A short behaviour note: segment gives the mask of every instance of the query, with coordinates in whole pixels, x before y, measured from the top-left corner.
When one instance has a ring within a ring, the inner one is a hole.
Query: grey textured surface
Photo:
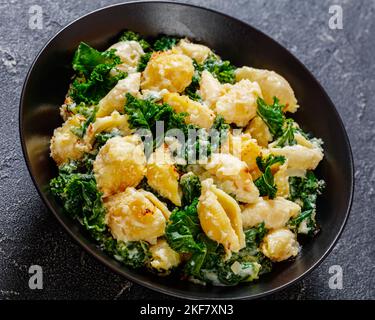
[[[325,88],[337,107],[349,134],[355,159],[356,191],[350,219],[340,240],[325,262],[302,281],[287,289],[270,297],[276,299],[375,299],[375,205],[375,186],[375,111],[372,98],[375,87],[375,0],[323,1],[221,0],[197,1],[189,2],[220,10],[248,22],[274,38],[294,53],[313,73]],[[145,299],[149,298],[164,299],[168,297],[131,283],[112,272],[83,251],[63,230],[41,201],[28,174],[21,150],[18,131],[18,104],[24,78],[32,61],[45,42],[67,23],[90,11],[115,2],[98,0],[86,1],[67,0],[63,1],[10,1],[0,0],[1,19],[0,24],[0,85],[1,89],[0,152],[0,299]],[[28,268],[33,264],[42,265],[44,273],[44,290],[30,290],[28,286]],[[332,30],[328,27],[329,7],[333,4],[340,4],[344,10],[343,30]],[[343,269],[343,290],[330,290],[328,284],[330,275],[328,271],[331,265],[340,265]],[[43,30],[33,30],[29,28],[29,7],[36,4],[43,8]]]

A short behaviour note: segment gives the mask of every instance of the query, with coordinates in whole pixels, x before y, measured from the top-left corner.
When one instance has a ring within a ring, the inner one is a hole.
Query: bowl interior
[[[67,26],[54,37],[41,52],[35,61],[25,82],[20,105],[20,131],[25,157],[32,177],[43,199],[62,224],[78,242],[108,266],[136,282],[156,290],[176,296],[194,298],[220,298],[225,299],[258,297],[275,291],[298,279],[312,268],[328,253],[338,237],[345,223],[351,202],[353,185],[353,170],[350,146],[342,123],[332,103],[320,85],[306,68],[291,54],[276,42],[257,30],[237,20],[217,12],[192,6],[173,3],[148,2],[116,5],[89,14]],[[245,65],[273,70],[281,74],[289,81],[295,92],[301,107],[295,117],[305,130],[324,140],[325,157],[318,169],[319,177],[324,178],[327,184],[324,194],[319,198],[317,219],[322,231],[313,240],[305,244],[300,255],[294,261],[277,264],[272,273],[264,276],[258,282],[232,287],[222,287],[202,286],[170,278],[160,278],[154,275],[125,268],[96,248],[77,223],[66,217],[59,206],[46,190],[49,180],[56,175],[56,166],[49,156],[49,141],[55,128],[62,123],[58,108],[63,101],[72,74],[71,63],[73,53],[80,41],[84,41],[97,48],[106,49],[124,29],[133,30],[147,36],[155,36],[161,33],[188,37],[209,46],[225,59],[229,59],[237,66]]]

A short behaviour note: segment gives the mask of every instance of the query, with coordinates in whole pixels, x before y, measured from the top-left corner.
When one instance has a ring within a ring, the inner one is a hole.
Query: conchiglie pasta
[[[122,63],[116,66],[116,68],[124,72],[131,73],[136,72],[137,68],[140,58],[144,53],[144,52],[138,41],[121,41],[114,44],[108,49],[114,49],[116,50],[115,54],[120,57]]]
[[[269,104],[273,104],[273,97],[277,97],[280,101],[280,103],[286,106],[284,111],[295,112],[298,108],[297,100],[294,94],[293,90],[285,78],[273,71],[266,70],[262,69],[258,69],[247,67],[242,67],[235,71],[237,81],[242,81],[240,80],[247,79],[257,82],[261,88],[264,100]]]
[[[70,160],[77,160],[81,158],[85,152],[89,152],[89,147],[76,135],[73,132],[74,128],[79,128],[82,122],[85,121],[85,118],[79,115],[74,115],[67,120],[62,126],[54,130],[54,134],[53,135],[50,146],[51,156],[58,165],[62,165]]]
[[[196,60],[198,64],[202,64],[208,57],[212,52],[208,47],[203,45],[191,43],[189,40],[185,39],[181,39],[177,45],[172,50],[175,52],[181,53],[186,55],[192,59]]]
[[[143,149],[143,145],[139,136],[135,135],[124,137],[116,137],[109,139],[105,145],[100,150],[93,164],[93,169],[99,190],[103,193],[103,198],[123,191],[129,187],[136,187],[143,178],[146,172],[146,158]]]
[[[166,89],[171,92],[182,92],[191,83],[194,72],[193,64],[191,59],[185,55],[173,53],[167,50],[166,52],[154,53],[149,61],[145,70],[144,69],[141,87],[143,91],[145,89],[159,91]]]
[[[238,126],[243,127],[247,125],[251,119],[255,117],[257,108],[257,104],[256,102],[257,98],[263,96],[259,86],[256,82],[252,82],[248,80],[243,80],[233,85],[226,85],[227,90],[217,101],[215,107],[216,114],[222,115],[227,123],[233,123]]]
[[[157,243],[151,246],[150,247],[151,259],[150,266],[160,272],[164,272],[169,271],[173,268],[178,266],[181,261],[180,255],[169,246],[165,239],[158,239]]]
[[[180,206],[181,204],[181,193],[179,185],[179,175],[172,159],[169,151],[167,147],[163,145],[156,150],[150,157],[147,164],[147,180],[149,185],[154,189],[162,196],[172,201],[175,205]]]
[[[224,90],[222,86],[218,80],[211,73],[206,70],[204,70],[201,75],[200,86],[200,94],[205,104],[214,109],[214,107],[216,103],[219,98],[224,92]]]
[[[277,188],[277,192],[276,195],[281,197],[285,197],[285,198],[289,197],[290,192],[289,191],[289,178],[288,163],[286,162],[281,166],[280,166],[276,173],[274,175],[274,181]]]
[[[252,180],[252,177],[250,171],[245,162],[244,162],[230,154],[214,153],[211,156],[208,162],[204,167],[213,178],[218,186],[226,192],[234,196],[239,201],[246,203],[251,203],[256,202],[259,196],[259,192]]]
[[[208,129],[212,126],[215,116],[214,112],[208,107],[196,101],[192,100],[186,96],[182,96],[177,93],[168,93],[163,96],[163,101],[168,104],[171,105],[174,110],[179,113],[184,112],[188,113],[185,119],[187,123],[196,125],[202,128]]]
[[[242,214],[242,220],[244,229],[254,227],[260,223],[264,222],[266,228],[271,229],[277,229],[285,226],[291,217],[296,217],[300,213],[301,209],[299,205],[291,201],[285,199],[281,197],[277,197],[274,199],[266,200],[260,197],[257,202],[252,204],[249,204],[243,207]]]
[[[218,189],[213,183],[212,179],[207,179],[202,182],[202,191],[197,208],[200,222],[203,230],[210,239],[214,240],[223,245],[227,252],[237,252],[245,246],[245,241],[240,213],[240,209],[236,201],[224,192]]]
[[[287,228],[282,228],[270,232],[265,236],[261,245],[261,250],[263,254],[275,262],[279,262],[295,256],[299,253],[299,245],[296,238],[296,235]]]
[[[257,116],[252,119],[247,128],[245,132],[250,134],[257,142],[260,146],[265,148],[267,147],[269,142],[272,141],[272,136],[267,125],[266,124],[259,116]]]
[[[269,152],[275,155],[280,155],[285,156],[288,161],[288,168],[292,169],[307,170],[313,170],[317,167],[319,163],[323,158],[323,153],[321,149],[317,147],[313,148],[308,148],[304,146],[300,145],[294,145],[292,146],[286,146],[282,148],[270,148]]]
[[[140,192],[160,210],[164,216],[166,220],[168,220],[170,216],[171,213],[165,204],[158,199],[154,194],[148,191],[146,191],[142,189],[138,189],[139,193]]]
[[[138,191],[130,186],[125,192],[122,192],[107,198],[104,204],[107,210],[106,219],[106,223],[115,239],[123,241],[138,241],[143,240],[152,243],[156,243],[157,238],[164,235],[165,232],[166,220],[163,214],[145,195],[142,190]]]
[[[96,119],[96,121],[90,124],[87,129],[84,139],[87,145],[91,146],[95,139],[95,135],[104,132],[109,132],[114,129],[117,129],[120,134],[124,136],[131,134],[132,130],[129,127],[128,119],[128,115],[121,115],[118,111],[113,111],[111,115],[104,117]]]
[[[96,118],[98,118],[110,115],[114,111],[123,112],[126,99],[125,94],[129,93],[135,96],[139,95],[140,83],[140,73],[134,73],[129,75],[124,79],[118,81],[114,88],[103,98],[99,101],[98,106],[98,110],[96,114]]]
[[[261,174],[256,162],[257,157],[261,156],[261,147],[258,145],[256,140],[251,138],[250,134],[244,133],[246,134],[242,133],[238,135],[229,134],[229,139],[228,139],[230,151],[231,154],[238,158],[246,163],[249,169],[251,174],[254,179],[258,178]]]

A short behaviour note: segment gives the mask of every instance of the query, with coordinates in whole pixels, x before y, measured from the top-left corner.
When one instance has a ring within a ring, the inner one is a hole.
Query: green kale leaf
[[[275,198],[277,191],[277,187],[274,181],[274,177],[272,173],[271,167],[276,164],[282,165],[286,160],[284,156],[277,156],[271,155],[265,158],[257,157],[256,161],[259,169],[262,171],[262,175],[254,182],[260,193],[260,196],[267,196],[271,199]]]
[[[235,81],[235,75],[234,70],[235,72],[236,67],[226,60],[224,61],[220,59],[216,56],[212,55],[206,59],[203,64],[203,69],[208,71],[214,75],[219,81],[221,83],[228,83],[233,84]]]
[[[119,80],[125,78],[127,74],[118,70],[117,71],[116,75],[111,75],[110,72],[117,64],[121,63],[120,58],[115,54],[115,50],[109,50],[101,52],[93,48],[82,42],[76,51],[73,60],[73,68],[77,73],[68,93],[78,105],[83,102],[90,105],[95,105],[116,85]]]
[[[138,129],[142,128],[150,130],[155,133],[156,121],[164,121],[165,129],[166,131],[170,129],[178,128],[187,131],[187,127],[185,123],[185,113],[176,113],[171,106],[165,103],[161,105],[154,102],[148,99],[144,100],[136,98],[129,93],[125,94],[127,99],[125,107],[125,111],[129,116],[129,123],[131,128]]]
[[[296,144],[295,135],[296,130],[294,122],[292,119],[286,119],[284,124],[283,131],[282,135],[276,140],[276,147],[278,147],[291,146]]]
[[[308,232],[308,235],[314,235],[318,230],[315,218],[317,196],[322,193],[325,186],[324,180],[318,180],[315,175],[312,171],[308,171],[305,177],[289,177],[290,195],[290,200],[295,202],[301,205],[301,212],[296,218],[291,218],[288,224],[290,228],[298,230],[302,222],[306,222],[306,228]]]
[[[188,174],[183,175],[180,180],[180,184],[182,192],[182,205],[185,206],[190,204],[193,203],[194,199],[199,198],[201,194],[201,186],[200,179],[196,175],[192,173],[188,173]]]
[[[111,235],[105,223],[105,209],[102,202],[101,195],[97,188],[95,179],[93,173],[82,173],[78,172],[82,164],[76,161],[72,161],[60,167],[58,176],[50,181],[50,191],[63,205],[64,211],[72,217],[78,220],[83,226],[92,238],[96,240],[101,248],[108,253],[127,266],[137,268],[145,266],[150,256],[147,243],[142,241],[134,242],[124,242],[115,240]]]
[[[194,72],[191,83],[190,84],[185,90],[184,94],[188,96],[189,96],[190,99],[197,101],[202,101],[201,97],[197,92],[201,78],[201,74],[203,70],[203,66],[197,63],[197,62],[194,58],[193,60]]]
[[[121,136],[120,131],[113,131],[109,132],[101,132],[95,135],[95,138],[94,149],[99,149],[110,139],[117,136]]]
[[[153,49],[156,51],[166,51],[170,49],[178,43],[179,39],[180,38],[168,36],[162,36],[156,40],[153,45]]]
[[[268,105],[262,98],[258,97],[257,102],[257,115],[265,122],[274,138],[277,138],[283,134],[283,129],[285,118],[284,114],[283,114],[282,110],[284,106],[279,104],[279,99],[275,97],[272,105]]]
[[[99,239],[100,247],[106,252],[120,262],[127,266],[135,269],[145,267],[148,263],[151,257],[149,250],[149,244],[144,241],[132,241],[128,242],[118,241],[112,237],[109,233],[101,235]]]
[[[107,229],[104,221],[105,211],[101,198],[101,194],[97,189],[95,179],[92,174],[68,173],[67,169],[65,166],[58,176],[50,181],[50,189],[53,195],[60,199],[63,204],[65,211],[74,218],[77,218],[88,231],[99,232],[103,232]],[[69,171],[73,171],[71,167]]]
[[[148,52],[146,53],[140,57],[140,59],[139,63],[137,67],[137,71],[139,72],[143,72],[145,69],[151,57],[152,53],[153,52]]]
[[[190,204],[186,206],[182,209],[178,208],[172,212],[167,225],[165,234],[167,242],[171,248],[177,252],[182,253],[190,253],[201,252],[203,249],[202,244],[198,241],[197,236],[202,232],[197,212],[198,199],[196,198]]]
[[[119,41],[138,41],[141,46],[143,50],[147,50],[151,47],[149,43],[139,34],[135,32],[128,30],[126,32],[125,30],[121,36],[120,35]]]

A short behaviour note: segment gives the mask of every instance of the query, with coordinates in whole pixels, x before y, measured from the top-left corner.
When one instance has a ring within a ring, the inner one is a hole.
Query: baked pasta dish
[[[55,129],[50,142],[50,154],[58,168],[58,175],[50,181],[50,191],[61,204],[66,214],[79,221],[83,229],[103,251],[126,266],[163,276],[171,275],[200,284],[233,285],[256,280],[263,274],[271,272],[273,264],[295,258],[301,250],[301,244],[319,231],[316,221],[316,201],[324,186],[324,182],[316,177],[314,171],[323,158],[323,142],[302,129],[291,116],[299,107],[294,91],[284,77],[273,71],[246,66],[236,67],[205,45],[194,43],[188,39],[166,36],[150,39],[131,31],[125,31],[117,42],[104,51],[99,51],[82,42],[76,50],[72,64],[74,75],[60,112],[63,122],[62,126]]]

